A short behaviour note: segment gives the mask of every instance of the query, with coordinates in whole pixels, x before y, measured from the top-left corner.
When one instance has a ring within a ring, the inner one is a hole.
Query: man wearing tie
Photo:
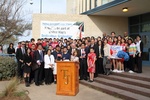
[[[35,69],[34,73],[35,77],[34,75],[35,83],[36,86],[43,85],[42,83],[44,78],[43,79],[44,72],[43,74],[44,70],[44,53],[43,49],[42,44],[38,44],[37,47],[37,49],[34,53],[34,61],[37,65],[38,67],[39,68]]]
[[[79,73],[80,77],[80,80],[85,79],[83,80],[87,80],[87,50],[85,48],[85,43],[83,43],[81,44],[81,48],[82,49],[78,50],[78,54],[80,65]]]
[[[17,73],[18,77],[23,78],[23,69],[21,67],[24,62],[24,54],[26,53],[25,48],[25,42],[23,40],[21,43],[21,48],[18,48],[16,52],[16,56],[18,64]]]

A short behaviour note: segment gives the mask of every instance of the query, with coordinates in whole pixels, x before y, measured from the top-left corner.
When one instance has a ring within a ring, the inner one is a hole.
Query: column
[[[90,0],[85,1],[87,2],[87,11],[90,10]]]
[[[91,0],[91,9],[95,8],[95,0]]]
[[[86,10],[86,0],[82,0],[83,2],[83,12],[87,11]]]
[[[80,13],[84,12],[83,11],[83,2],[82,1],[84,0],[79,0],[80,5],[79,9],[80,7]]]

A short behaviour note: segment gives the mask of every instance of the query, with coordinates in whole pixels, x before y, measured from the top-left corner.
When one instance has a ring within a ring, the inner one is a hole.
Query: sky
[[[26,15],[25,16],[25,20],[28,22],[32,22],[32,15],[35,13],[40,13],[40,1],[42,1],[42,13],[47,14],[66,14],[66,0],[31,0],[27,0],[27,2],[24,6],[24,9],[23,9]],[[32,34],[28,35],[30,36],[19,37],[19,41],[31,40],[30,39],[32,38]],[[31,6],[30,2],[32,1],[33,3]],[[27,34],[26,32],[25,34]]]

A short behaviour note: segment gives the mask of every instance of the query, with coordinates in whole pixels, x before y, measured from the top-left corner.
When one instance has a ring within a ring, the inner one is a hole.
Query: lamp
[[[31,6],[33,3],[33,1],[31,0],[30,1]]]
[[[127,12],[128,10],[127,6],[126,8],[125,6],[122,10],[123,12]]]

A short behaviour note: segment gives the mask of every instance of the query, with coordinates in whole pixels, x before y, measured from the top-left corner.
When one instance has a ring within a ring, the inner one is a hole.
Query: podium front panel
[[[78,78],[79,74],[78,76],[79,73],[77,63],[68,61],[60,61],[58,62],[57,63],[57,90],[56,94],[63,95],[76,95],[78,93],[79,89],[79,82]]]

